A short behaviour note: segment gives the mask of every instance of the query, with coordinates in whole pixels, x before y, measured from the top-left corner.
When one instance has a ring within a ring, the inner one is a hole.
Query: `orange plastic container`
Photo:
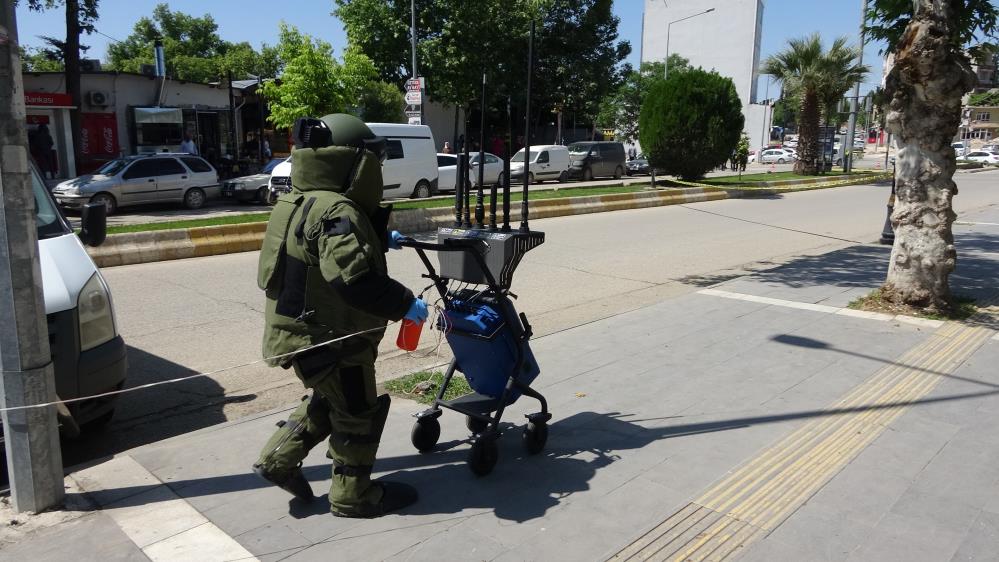
[[[407,351],[413,351],[417,349],[424,322],[416,322],[403,318],[397,338],[396,345],[401,349]]]

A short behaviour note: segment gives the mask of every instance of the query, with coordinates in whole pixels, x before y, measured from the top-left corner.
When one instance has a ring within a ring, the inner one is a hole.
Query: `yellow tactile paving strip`
[[[611,560],[660,560],[693,561],[730,559],[754,542],[768,535],[830,480],[876,438],[915,401],[927,395],[948,375],[952,373],[995,333],[986,320],[994,313],[993,306],[982,311],[967,324],[947,323],[917,347],[909,351],[827,408],[830,414],[810,421],[724,478],[697,499],[617,553]]]

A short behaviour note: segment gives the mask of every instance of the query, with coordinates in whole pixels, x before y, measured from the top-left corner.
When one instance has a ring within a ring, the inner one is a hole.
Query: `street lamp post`
[[[670,31],[672,24],[677,23],[702,15],[712,12],[716,9],[714,8],[710,8],[702,12],[696,13],[692,15],[669,22],[667,26],[666,45],[666,52],[664,78],[668,78],[669,45],[670,43]]]

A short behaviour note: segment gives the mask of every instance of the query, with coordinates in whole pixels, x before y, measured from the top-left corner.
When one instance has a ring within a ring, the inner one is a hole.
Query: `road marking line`
[[[829,414],[808,422],[725,477],[697,499],[616,553],[612,560],[721,560],[769,534],[831,480],[915,402],[930,393],[946,375],[951,373],[993,336],[991,328],[972,324],[946,323],[920,345],[911,349],[827,408]]]
[[[954,223],[958,225],[969,226],[999,226],[999,223],[987,222],[973,222],[961,221],[957,221]]]

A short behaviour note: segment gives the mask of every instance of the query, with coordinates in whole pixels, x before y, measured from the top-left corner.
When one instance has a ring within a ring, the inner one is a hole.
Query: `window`
[[[990,112],[981,112],[977,114],[976,119],[978,121],[989,122],[990,120]]]
[[[549,155],[548,151],[544,151],[539,154],[539,155],[536,162],[539,163],[549,163]]]
[[[185,174],[186,171],[182,165],[174,158],[157,158],[150,160],[156,163],[156,175],[160,176],[181,174]]]
[[[446,155],[438,155],[437,158],[439,167],[452,166],[457,166],[457,160],[456,156]]]
[[[486,162],[487,164],[491,164],[500,163],[501,161],[499,158],[493,155],[487,153],[486,158]]]
[[[182,125],[179,123],[140,123],[136,125],[137,139],[137,145],[144,146],[179,145],[182,140]]]
[[[401,140],[387,140],[386,147],[387,160],[399,159],[403,159],[405,156]]]
[[[125,172],[122,178],[126,180],[132,179],[153,177],[157,175],[158,166],[154,160],[149,159],[135,161]]]
[[[35,214],[38,239],[44,239],[62,235],[70,232],[66,228],[56,207],[53,203],[46,187],[38,173],[32,165],[31,170],[32,187],[35,203]]]
[[[200,158],[192,157],[181,157],[181,159],[191,171],[197,173],[208,172],[212,172],[213,168],[206,162]]]

